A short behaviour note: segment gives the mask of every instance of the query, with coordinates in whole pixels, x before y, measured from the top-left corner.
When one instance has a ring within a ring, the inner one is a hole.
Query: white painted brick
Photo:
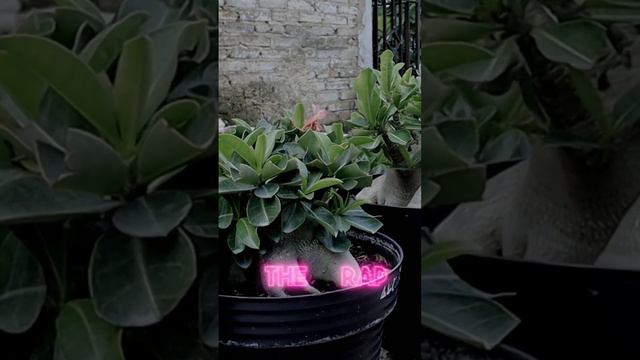
[[[287,0],[259,0],[259,6],[264,8],[277,9],[286,9],[287,7]]]
[[[226,5],[231,7],[246,8],[253,8],[257,7],[257,1],[255,0],[226,0]]]

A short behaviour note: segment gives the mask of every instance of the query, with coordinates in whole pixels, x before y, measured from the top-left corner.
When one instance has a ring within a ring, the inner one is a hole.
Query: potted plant
[[[253,358],[286,359],[298,357],[336,356],[342,359],[374,359],[379,357],[382,322],[394,308],[403,252],[394,241],[376,232],[383,224],[360,208],[363,202],[355,199],[353,191],[371,184],[370,163],[359,147],[346,141],[341,124],[332,125],[327,132],[321,131],[314,117],[306,122],[303,105],[297,105],[289,118],[273,125],[261,120],[254,129],[239,119],[234,120],[235,125],[219,136],[220,161],[219,170],[219,225],[228,261],[223,265],[220,326],[223,354]],[[372,264],[386,269],[381,279],[370,272]],[[345,270],[353,275],[354,283],[345,283]]]
[[[170,7],[161,2],[126,0],[115,17],[103,15],[91,1],[76,0],[45,12],[33,12],[16,34],[0,37],[0,252],[0,340],[3,356],[13,359],[105,359],[212,358],[217,346],[217,307],[215,246],[215,203],[212,196],[216,182],[210,171],[214,146],[216,109],[214,100],[201,84],[216,64],[216,51],[211,51],[210,41],[215,29],[215,9],[199,2],[186,2],[181,9]]]
[[[483,253],[519,259],[465,257],[451,261],[463,276],[484,289],[517,291],[519,295],[509,300],[512,309],[523,318],[523,325],[515,331],[514,340],[533,353],[542,356],[560,355],[555,348],[562,342],[565,356],[605,356],[637,354],[636,344],[599,314],[625,313],[619,305],[639,296],[625,282],[637,262],[637,253],[632,250],[637,242],[632,223],[637,219],[638,187],[638,115],[635,102],[638,90],[632,65],[638,5],[613,1],[517,1],[482,5],[426,1],[428,18],[424,27],[431,29],[430,43],[425,46],[425,66],[446,83],[464,83],[499,97],[514,86],[519,90],[520,113],[532,118],[534,127],[525,131],[535,144],[527,160],[503,172],[488,182],[484,201],[459,207],[433,232],[436,240],[467,240],[480,244]],[[530,343],[526,340],[558,316],[571,320],[555,324],[554,331],[544,330],[550,336],[543,342]],[[566,343],[566,333],[575,333],[592,345],[582,352]],[[479,267],[505,275],[481,280],[470,274]],[[581,311],[599,315],[592,324],[580,323]],[[544,314],[527,305],[535,303],[555,310]],[[550,297],[534,295],[551,291],[557,291]],[[532,278],[535,271],[536,282],[515,281]],[[629,308],[624,308],[629,315],[635,312]]]

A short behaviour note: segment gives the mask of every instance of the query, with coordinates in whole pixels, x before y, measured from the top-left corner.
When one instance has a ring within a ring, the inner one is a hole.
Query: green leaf
[[[292,119],[293,120],[293,124],[297,129],[301,129],[304,125],[305,121],[305,110],[303,104],[299,103],[295,106]]]
[[[32,11],[22,23],[18,27],[16,33],[25,34],[29,34],[41,36],[46,37],[50,36],[55,30],[56,24],[51,14],[43,11]]]
[[[143,239],[131,238],[123,234],[112,231],[105,233],[96,243],[91,259],[89,271],[89,282],[91,294],[96,306],[96,310],[100,317],[115,325],[123,327],[138,327],[151,325],[160,321],[178,305],[196,278],[196,256],[194,248],[189,238],[182,230],[178,230],[175,237],[169,238]]]
[[[260,198],[252,195],[247,204],[246,210],[248,219],[251,224],[257,227],[263,227],[272,223],[278,216],[281,210],[281,203],[278,197],[274,197],[269,199]]]
[[[454,121],[446,121],[437,125],[438,132],[441,134],[444,141],[448,144],[449,148],[461,157],[465,159],[473,159],[480,145],[480,139],[478,129],[475,120],[456,120]]]
[[[405,129],[398,129],[400,130],[391,131],[387,133],[387,134],[389,138],[392,142],[400,145],[403,146],[407,145],[412,139],[411,132]]]
[[[120,205],[120,202],[107,200],[97,194],[51,188],[47,183],[36,177],[14,170],[0,169],[0,219],[0,224],[7,224],[48,221],[66,218],[75,215],[100,214],[108,211]]]
[[[38,261],[21,241],[11,233],[0,239],[0,330],[13,334],[26,332],[36,321],[46,298],[46,284],[42,269]]]
[[[114,90],[115,108],[121,137],[127,149],[127,154],[134,152],[137,136],[137,131],[147,122],[143,114],[151,80],[151,73],[148,65],[151,59],[151,43],[149,38],[142,36],[127,41],[124,45],[119,61],[115,79]]]
[[[253,249],[260,249],[260,238],[258,237],[257,228],[251,224],[247,218],[240,218],[236,224],[235,231],[235,244],[239,245],[242,249],[246,246]],[[242,251],[242,250],[235,252],[236,254]]]
[[[601,25],[591,21],[581,20],[563,22],[548,28],[536,28],[531,33],[536,42],[537,46],[544,56],[553,61],[568,64],[577,69],[584,70],[590,70],[609,51],[610,45],[607,40],[606,29]]]
[[[268,199],[274,197],[278,191],[279,189],[279,185],[274,183],[269,183],[259,187],[254,191],[254,195],[260,198]]]
[[[317,191],[342,184],[343,182],[342,180],[335,178],[324,178],[310,184],[309,187],[304,190],[305,195],[306,194],[310,194],[316,191]]]
[[[473,82],[489,82],[494,80],[504,73],[512,61],[517,48],[513,39],[508,39],[498,48],[492,58],[469,62],[446,69],[446,72],[461,79]]]
[[[443,173],[452,170],[467,167],[467,163],[460,158],[448,145],[435,127],[428,127],[423,131],[422,138],[422,169],[427,178],[435,174]]]
[[[236,236],[235,227],[229,231],[229,232],[227,236],[227,245],[230,250],[231,250],[232,254],[237,255],[241,254],[244,251],[246,247],[244,243],[240,242],[238,242]]]
[[[335,217],[333,213],[327,209],[323,207],[319,207],[313,208],[308,203],[302,202],[301,204],[309,215],[317,222],[322,226],[333,236],[337,236],[337,225]]]
[[[200,43],[200,39],[203,34],[208,34],[207,29],[207,24],[205,20],[189,22],[187,21],[179,21],[153,31],[147,35],[151,38],[152,48],[152,53],[150,67],[152,80],[145,103],[145,109],[143,112],[143,118],[147,119],[151,116],[167,97],[177,70],[179,56],[183,51],[192,50]]]
[[[349,210],[343,214],[343,218],[346,222],[350,224],[354,227],[372,234],[376,233],[383,225],[380,221],[360,208]]]
[[[291,233],[297,229],[305,222],[306,218],[306,214],[304,209],[300,203],[296,201],[297,202],[292,202],[284,207],[282,211],[282,231],[287,234]]]
[[[218,186],[219,188],[219,194],[230,194],[242,192],[246,192],[254,190],[257,187],[254,185],[237,182],[230,179],[223,178],[219,178]]]
[[[192,203],[190,198],[186,193],[175,191],[162,191],[143,196],[120,208],[114,214],[112,220],[115,227],[120,231],[132,237],[150,238],[155,237],[165,237],[181,223],[190,211]]]
[[[253,150],[250,146],[246,144],[243,140],[234,135],[230,134],[219,134],[219,150],[225,157],[230,158],[234,152],[244,159],[247,163],[254,168],[257,168],[257,162],[255,154]]]
[[[166,120],[162,119],[154,124],[150,130],[145,135],[141,143],[137,158],[138,178],[139,182],[147,182],[158,176],[175,169],[183,165],[199,155],[208,147],[208,144],[198,144],[176,130],[170,127]]]
[[[500,304],[494,300],[492,295],[483,293],[473,288],[463,281],[445,264],[441,264],[432,268],[422,276],[422,324],[427,327],[447,336],[484,349],[489,350],[493,348],[503,340],[519,323],[519,319]]]
[[[219,195],[218,222],[218,227],[221,229],[225,229],[229,227],[233,219],[233,210],[231,206],[227,200],[223,197]]]
[[[196,116],[200,108],[199,103],[191,99],[181,99],[167,104],[155,113],[152,120],[154,123],[160,119],[165,119],[172,128],[180,129]]]
[[[140,28],[150,17],[145,13],[134,13],[121,20],[113,24],[98,34],[84,47],[80,54],[80,58],[87,63],[97,74],[107,70],[119,55],[123,48],[125,42],[139,34]]]
[[[93,302],[88,299],[71,301],[64,305],[56,321],[56,348],[54,360],[83,360],[87,359],[98,360],[125,360],[121,345],[122,329],[107,323],[98,317]]]
[[[93,125],[113,145],[120,150],[120,140],[118,134],[112,94],[90,67],[69,50],[49,39],[28,35],[14,35],[6,37],[0,37],[0,50],[4,50],[27,68],[47,82],[50,86]]]
[[[348,238],[345,233],[341,232],[336,236],[333,236],[323,229],[320,231],[318,231],[316,235],[325,247],[325,248],[334,253],[343,253],[349,250],[351,242]]]
[[[496,55],[492,52],[480,46],[468,43],[460,42],[435,42],[437,43],[425,44],[422,48],[422,62],[424,66],[434,73],[445,71],[454,70],[458,67],[466,64],[483,61],[493,61]]]
[[[88,14],[98,19],[103,19],[102,14],[100,10],[94,3],[89,0],[54,0],[58,5],[62,6],[75,8]]]
[[[67,133],[67,153],[66,162],[69,173],[64,175],[57,183],[58,186],[75,190],[89,191],[101,194],[114,194],[123,190],[128,180],[129,170],[116,151],[102,139],[88,132],[72,128]]]
[[[379,113],[381,112],[382,101],[379,95],[375,89],[376,77],[372,69],[365,69],[357,77],[354,84],[354,89],[356,93],[358,110],[363,117],[367,120],[368,124],[373,124],[377,122]]]

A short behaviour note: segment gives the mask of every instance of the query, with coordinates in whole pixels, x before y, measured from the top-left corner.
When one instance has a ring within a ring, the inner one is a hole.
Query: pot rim
[[[333,294],[338,294],[346,292],[358,290],[362,288],[366,288],[367,285],[376,281],[375,279],[355,287],[344,288],[320,293],[321,294],[311,294],[297,295],[282,297],[271,297],[247,296],[231,295],[219,294],[219,297],[227,299],[258,299],[268,301],[288,301],[292,299],[300,299],[318,297]],[[378,237],[382,240],[391,244],[398,254],[398,261],[393,268],[389,269],[388,272],[392,273],[400,270],[402,266],[402,262],[404,261],[404,254],[401,246],[393,239],[383,233],[379,232],[372,234],[360,231],[351,231],[348,233],[361,233],[369,236]],[[376,243],[371,245],[376,246]]]

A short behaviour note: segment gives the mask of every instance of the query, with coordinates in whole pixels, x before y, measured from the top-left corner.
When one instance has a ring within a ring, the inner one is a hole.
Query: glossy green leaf
[[[407,145],[412,139],[411,132],[405,129],[401,129],[393,131],[387,133],[387,134],[389,138],[392,142],[400,145],[403,146]]]
[[[181,166],[199,155],[206,149],[207,145],[196,144],[177,130],[170,127],[166,120],[162,119],[154,124],[151,129],[147,132],[141,143],[137,158],[138,177],[140,182],[145,182]]]
[[[107,70],[120,54],[126,42],[139,34],[141,26],[150,18],[146,13],[134,13],[111,25],[93,38],[82,50],[80,54],[80,58],[90,65],[97,74]]]
[[[304,191],[305,194],[310,194],[316,191],[336,186],[342,184],[343,182],[342,180],[335,178],[323,178],[310,184],[309,185]]]
[[[233,219],[233,210],[229,202],[223,197],[219,195],[218,202],[218,227],[221,229],[225,229],[229,227]]]
[[[308,215],[324,228],[333,236],[337,236],[337,225],[336,220],[334,214],[324,207],[320,207],[312,208],[308,203],[302,202],[301,204],[306,211]]]
[[[98,19],[102,19],[102,14],[100,10],[92,1],[88,0],[55,0],[56,3],[61,6],[75,8],[84,12]]]
[[[97,214],[106,212],[120,205],[120,202],[107,200],[97,194],[58,189],[53,189],[44,181],[31,175],[14,170],[0,169],[0,216],[0,224],[45,221],[65,218],[75,215]]]
[[[300,103],[296,104],[296,105],[294,109],[293,116],[293,124],[297,129],[301,129],[304,125],[305,121],[305,110],[303,104]]]
[[[33,326],[39,315],[46,298],[46,285],[42,269],[38,261],[24,244],[13,234],[9,234],[0,238],[0,330],[10,333],[23,333]]]
[[[121,344],[123,330],[106,322],[98,317],[93,302],[88,299],[71,301],[64,305],[56,321],[56,350],[53,360],[83,360],[87,359],[98,360],[125,360]]]
[[[200,107],[199,103],[190,99],[181,99],[170,103],[164,106],[154,114],[153,119],[154,122],[160,119],[165,119],[172,128],[180,129],[191,120],[196,117]]]
[[[192,22],[184,21],[179,21],[153,31],[148,34],[151,40],[152,46],[152,60],[150,66],[152,83],[149,88],[145,109],[143,112],[143,118],[148,118],[153,114],[166,98],[168,94],[177,69],[179,54],[184,51],[194,49],[199,43],[201,35],[206,32],[207,23],[204,21],[196,21]]]
[[[268,199],[274,197],[278,191],[279,189],[279,185],[274,183],[269,183],[259,187],[254,191],[254,195],[260,198]]]
[[[220,178],[219,177],[218,188],[220,194],[230,194],[242,192],[246,192],[254,190],[257,187],[254,185],[237,182],[230,179]]]
[[[576,69],[587,70],[591,69],[609,50],[610,45],[607,40],[606,29],[601,25],[590,21],[582,20],[578,20],[561,23],[549,28],[538,28],[533,30],[531,34],[542,54],[550,60],[571,65]]]
[[[474,82],[490,82],[502,75],[511,63],[516,52],[516,47],[514,39],[509,39],[504,41],[491,58],[464,63],[453,67],[447,68],[446,72],[461,79]]]
[[[75,190],[89,191],[101,194],[113,194],[122,191],[126,185],[129,173],[129,169],[114,149],[100,138],[90,133],[75,129],[70,129],[67,134],[67,152],[66,162],[69,173],[64,175],[57,183],[58,186]]]
[[[282,213],[282,231],[285,233],[291,233],[297,229],[305,222],[306,218],[306,214],[304,209],[300,203],[296,201],[284,206]]]
[[[328,233],[328,232],[324,230],[317,233],[316,237],[317,236],[325,247],[330,251],[336,253],[343,253],[349,250],[351,242],[345,234],[341,232],[335,237]]]
[[[343,214],[343,219],[354,227],[372,234],[376,233],[383,225],[380,221],[373,216],[367,213],[361,209],[354,209],[348,211]]]
[[[115,147],[121,146],[116,125],[116,118],[113,103],[113,96],[109,90],[87,64],[66,48],[48,39],[29,35],[16,35],[0,38],[0,50],[4,50],[48,83],[52,88],[89,121]]]
[[[190,197],[186,193],[175,191],[162,191],[143,196],[120,208],[114,214],[112,220],[115,227],[120,231],[130,236],[135,237],[147,238],[156,237],[165,237],[181,223],[190,211],[192,204]]]
[[[422,61],[425,67],[434,73],[445,71],[454,70],[458,67],[466,64],[475,63],[482,61],[493,61],[496,55],[492,52],[480,46],[474,44],[462,42],[437,42],[424,45],[422,48]]]
[[[123,327],[136,327],[152,325],[160,321],[175,308],[186,294],[196,277],[196,254],[190,239],[183,231],[178,230],[172,238],[143,239],[133,238],[117,232],[107,232],[97,241],[91,259],[89,271],[89,281],[91,294],[96,306],[96,310],[100,317],[115,325]]]
[[[267,226],[273,222],[278,216],[281,210],[281,203],[278,197],[275,197],[267,199],[255,196],[251,196],[247,204],[246,212],[249,222],[256,227],[262,227]]]
[[[126,147],[126,154],[134,153],[138,131],[146,122],[144,111],[150,84],[152,80],[149,65],[151,58],[151,43],[149,38],[143,36],[131,39],[125,43],[119,61],[114,86],[115,109],[121,137]]]
[[[489,350],[501,342],[520,322],[518,318],[493,299],[495,296],[481,292],[473,288],[463,281],[451,270],[447,264],[441,264],[430,268],[422,277],[422,324],[449,337]]]
[[[259,249],[260,245],[260,238],[258,237],[257,228],[253,225],[250,222],[247,218],[240,218],[236,224],[235,231],[235,243],[239,245],[243,248],[246,246],[253,249]]]
[[[219,137],[219,150],[225,157],[230,158],[234,152],[240,156],[251,166],[255,168],[257,167],[257,162],[255,154],[253,150],[241,139],[234,135],[230,134],[221,134]]]

